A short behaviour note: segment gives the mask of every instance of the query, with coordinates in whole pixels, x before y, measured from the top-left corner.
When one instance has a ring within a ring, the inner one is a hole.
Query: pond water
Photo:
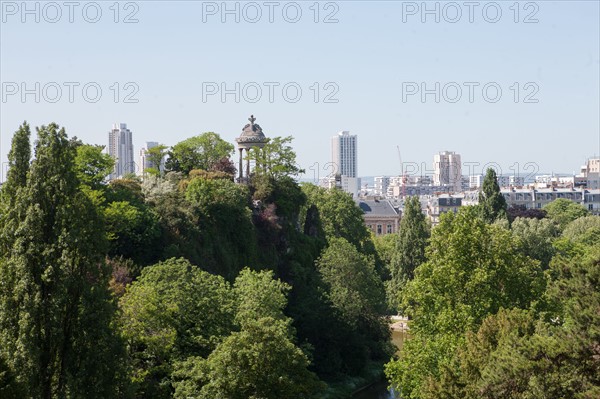
[[[352,396],[352,399],[397,399],[400,397],[392,390],[388,390],[388,381],[382,381],[372,385],[367,388],[358,392]],[[398,352],[400,352],[407,337],[407,333],[400,331],[392,331],[392,341],[398,348]]]

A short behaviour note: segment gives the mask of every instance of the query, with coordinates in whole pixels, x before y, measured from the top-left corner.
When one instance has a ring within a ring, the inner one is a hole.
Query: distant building
[[[134,155],[132,137],[132,133],[124,122],[119,124],[113,124],[112,130],[109,133],[109,138],[108,153],[115,161],[114,171],[109,176],[109,180],[120,178],[125,175],[131,173],[135,173],[137,170],[134,159]]]
[[[501,193],[505,199],[508,207],[515,205],[523,206],[528,209],[540,209],[549,203],[560,198],[566,199],[585,206],[586,199],[584,195],[589,191],[584,189],[564,188],[541,188],[537,189],[533,188],[502,188]],[[479,190],[464,193],[463,205],[474,205],[478,204]],[[597,198],[589,197],[590,202]]]
[[[390,186],[390,177],[386,176],[378,176],[374,178],[374,194],[377,195],[382,196],[386,196],[387,194],[388,187]]]
[[[502,175],[497,177],[498,185],[501,187],[521,187],[525,185],[524,177],[517,176],[511,175]],[[484,175],[480,174],[469,176],[469,189],[479,189],[482,187],[484,179]]]
[[[462,192],[462,167],[460,154],[450,151],[444,151],[434,155],[434,167],[433,184],[436,186],[449,186],[453,192]]]
[[[375,235],[393,234],[399,231],[400,213],[397,208],[394,207],[390,201],[373,199],[373,200],[362,199],[356,201],[357,204],[363,212],[363,218],[366,225]]]
[[[584,197],[584,206],[594,215],[600,215],[600,189],[591,189],[589,190],[585,190]]]
[[[463,195],[459,195],[441,194],[441,195],[433,197],[429,200],[427,207],[427,214],[430,220],[434,226],[438,224],[440,216],[445,213],[457,213],[459,208],[462,206]]]
[[[361,188],[361,179],[356,177],[350,177],[343,175],[339,177],[341,183],[340,188],[344,191],[351,194],[353,198],[357,198]]]
[[[350,131],[343,131],[332,137],[332,161],[336,168],[336,174],[355,178],[358,177],[357,170],[357,135],[350,135]]]
[[[582,166],[579,174],[575,176],[575,185],[578,186],[585,187],[589,189],[600,189],[600,158],[591,158],[587,161],[586,165]]]
[[[360,190],[361,184],[360,179],[357,174],[357,135],[352,135],[347,131],[343,131],[332,137],[332,162],[336,170],[335,174],[334,185],[349,193],[356,198]]]
[[[336,175],[334,176],[328,177],[321,180],[320,185],[325,188],[330,189],[335,188],[340,189],[347,193],[351,194],[353,198],[358,198],[361,187],[361,178],[350,177],[343,175]]]

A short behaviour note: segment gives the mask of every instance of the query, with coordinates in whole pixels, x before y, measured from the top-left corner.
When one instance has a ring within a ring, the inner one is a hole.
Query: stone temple
[[[239,157],[239,167],[238,182],[242,183],[246,183],[249,181],[250,173],[250,166],[249,151],[253,148],[262,149],[269,139],[264,134],[260,125],[253,123],[257,120],[252,114],[248,119],[250,122],[243,127],[241,135],[234,140],[238,143]],[[244,177],[243,168],[243,151],[246,150],[246,172]]]

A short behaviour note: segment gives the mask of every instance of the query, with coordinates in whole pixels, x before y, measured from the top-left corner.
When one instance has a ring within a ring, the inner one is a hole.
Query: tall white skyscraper
[[[144,146],[140,149],[139,156],[138,170],[137,173],[141,175],[146,169],[151,168],[156,168],[157,166],[153,164],[154,163],[147,158],[147,151],[150,149],[155,147],[160,144],[157,142],[146,142]],[[161,163],[161,170],[164,165],[164,159]]]
[[[453,191],[458,192],[462,191],[462,173],[461,158],[459,154],[451,151],[444,151],[434,155],[434,172],[433,181],[434,185],[439,186],[447,185],[451,187]]]
[[[343,176],[357,178],[357,135],[350,135],[350,131],[343,131],[332,137],[332,161],[336,168],[336,174]]]
[[[124,122],[119,124],[113,124],[112,130],[109,133],[109,140],[108,151],[109,155],[115,159],[115,165],[113,173],[109,177],[109,179],[114,179],[119,178],[128,173],[135,173],[137,169],[135,165],[132,138],[132,133]]]
[[[357,135],[350,135],[349,131],[343,131],[332,137],[332,161],[336,169],[336,174],[340,179],[335,178],[336,186],[338,183],[340,188],[356,197],[360,190],[360,180],[357,175]]]

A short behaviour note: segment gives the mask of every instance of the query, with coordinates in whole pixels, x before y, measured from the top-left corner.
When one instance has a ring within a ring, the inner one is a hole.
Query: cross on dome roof
[[[242,134],[235,140],[240,147],[262,147],[268,140],[265,136],[260,125],[254,123],[256,119],[253,114],[247,119],[251,122],[245,125],[242,130]]]

